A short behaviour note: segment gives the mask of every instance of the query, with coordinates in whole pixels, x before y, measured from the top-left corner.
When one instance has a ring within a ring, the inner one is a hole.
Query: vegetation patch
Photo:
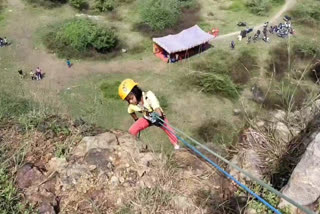
[[[314,44],[319,44],[319,40],[317,39],[307,39],[301,38],[299,39],[298,39],[293,42],[292,51],[295,55],[295,56],[300,58],[302,59],[306,59],[319,58],[320,56],[320,46]]]
[[[211,120],[207,120],[209,121],[205,121],[197,130],[197,133],[201,139],[202,139],[206,142],[212,142],[216,144],[227,145],[232,145],[233,143],[236,139],[238,134],[235,128],[230,124],[223,120],[217,120],[219,121]]]
[[[112,51],[116,47],[118,43],[118,39],[114,31],[107,27],[100,26],[87,19],[72,19],[63,23],[59,23],[51,28],[52,30],[44,36],[44,42],[47,48],[55,52],[62,57],[88,57],[92,56],[97,53],[103,54]]]
[[[151,28],[152,30],[157,31],[163,30],[165,29],[173,26],[178,22],[181,12],[179,1],[173,0],[140,0],[139,6],[140,10],[140,14],[142,22]]]
[[[6,119],[10,119],[16,117],[18,117],[27,113],[33,110],[34,106],[34,103],[26,99],[20,98],[15,97],[5,93],[1,93],[0,96],[0,120]]]
[[[101,12],[103,12],[112,11],[115,7],[116,5],[115,0],[96,0],[95,3],[95,9],[96,9]]]
[[[282,109],[286,111],[290,111],[300,109],[307,98],[308,92],[296,83],[296,84],[293,83],[288,80],[284,80],[279,83],[274,83],[271,87],[270,91],[269,92],[266,96],[264,103],[265,108],[276,109]]]
[[[303,0],[305,1],[301,1],[296,5],[295,9],[291,11],[292,16],[294,17],[295,22],[296,22],[304,24],[309,24],[307,25],[313,26],[317,25],[320,21],[320,3],[319,1],[311,0]]]
[[[79,10],[81,10],[88,9],[89,7],[89,6],[86,0],[69,0],[70,5],[75,8]]]
[[[119,99],[118,92],[118,88],[120,84],[120,81],[116,81],[111,83],[109,82],[105,82],[100,85],[100,88],[102,92],[104,97],[107,99],[113,99],[117,100]]]
[[[67,3],[67,0],[25,0],[29,3],[35,6],[39,6],[47,8],[51,8],[61,6],[63,4]]]
[[[203,92],[214,94],[217,93],[230,98],[238,98],[239,95],[238,90],[240,89],[240,85],[244,85],[250,80],[251,76],[257,67],[257,58],[254,49],[250,50],[243,47],[238,54],[234,55],[230,52],[222,50],[218,50],[214,52],[204,59],[201,60],[192,64],[192,68],[196,71],[191,76],[190,80],[192,84],[200,87]]]
[[[284,3],[284,0],[246,0],[246,6],[249,10],[252,13],[260,16],[264,16],[268,14],[272,8],[272,6],[277,5]]]
[[[275,78],[278,80],[281,80],[290,69],[289,60],[289,56],[288,47],[287,43],[283,42],[278,45],[273,47],[269,52],[271,58],[270,61],[269,66],[269,70],[270,72],[275,74]]]

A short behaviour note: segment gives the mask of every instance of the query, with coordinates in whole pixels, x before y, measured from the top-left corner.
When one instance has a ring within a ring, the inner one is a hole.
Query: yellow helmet
[[[130,79],[127,79],[123,80],[119,86],[118,92],[121,99],[124,100],[131,91],[136,85],[137,85],[139,84],[134,81],[135,80]]]

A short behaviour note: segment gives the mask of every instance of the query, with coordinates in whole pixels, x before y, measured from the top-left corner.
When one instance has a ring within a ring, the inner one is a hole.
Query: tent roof
[[[173,53],[181,51],[184,51],[192,48],[207,42],[214,38],[215,37],[210,34],[205,32],[197,25],[194,26],[184,30],[179,33],[178,34],[165,36],[166,37],[153,38],[153,41],[159,45],[169,53]]]

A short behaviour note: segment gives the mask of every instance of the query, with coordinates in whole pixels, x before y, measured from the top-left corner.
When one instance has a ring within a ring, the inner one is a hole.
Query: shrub
[[[294,10],[291,11],[292,16],[294,16],[295,20],[298,22],[306,24],[315,25],[320,21],[320,1],[308,0],[307,0],[300,3],[296,6]]]
[[[178,1],[174,0],[140,0],[140,14],[142,22],[149,26],[152,30],[159,31],[174,26],[177,22],[179,18],[181,13],[180,9],[180,5]]]
[[[69,0],[71,6],[79,10],[87,9],[88,7],[88,2],[87,4],[86,0]]]
[[[201,87],[203,92],[211,94],[215,94],[217,93],[222,95],[223,96],[228,97],[234,99],[234,98],[238,98],[239,95],[237,86],[233,83],[229,76],[225,75],[226,74],[211,73],[207,73],[205,74],[198,74],[194,76],[195,82],[196,85]]]
[[[269,0],[247,0],[246,5],[250,12],[254,13],[254,14],[262,16],[266,15],[267,12],[269,12],[272,6],[271,1]]]
[[[113,49],[118,44],[118,40],[115,34],[112,30],[108,28],[104,28],[95,24],[91,21],[87,19],[73,19],[63,23],[51,28],[51,31],[45,35],[44,40],[47,48],[57,52],[59,56],[66,57],[83,57],[90,56],[91,52],[93,51],[101,53],[104,53]]]
[[[115,1],[113,0],[96,0],[96,4],[95,7],[98,11],[102,12],[111,11],[114,9],[115,5]]]

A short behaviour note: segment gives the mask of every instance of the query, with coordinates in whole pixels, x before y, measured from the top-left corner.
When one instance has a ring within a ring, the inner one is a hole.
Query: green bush
[[[91,21],[87,19],[72,19],[56,26],[52,27],[50,32],[45,35],[44,40],[45,44],[47,48],[56,52],[57,52],[59,56],[66,57],[85,57],[90,56],[94,54],[94,52],[103,53],[110,51],[117,46],[118,40],[115,34],[111,29],[102,27],[95,24]]]
[[[71,6],[79,10],[87,9],[88,7],[88,2],[87,4],[86,0],[69,0]]]
[[[302,3],[302,1],[296,6],[294,10],[291,11],[291,13],[295,20],[298,22],[306,24],[315,25],[319,23],[320,19],[320,1],[310,0],[306,0],[304,1]]]
[[[98,11],[102,12],[111,11],[115,8],[115,0],[96,0],[96,4],[95,7]]]
[[[140,0],[140,14],[142,22],[149,26],[152,30],[158,31],[166,29],[175,25],[179,19],[181,13],[179,1],[173,0]]]
[[[27,0],[27,2],[33,5],[40,6],[48,8],[52,8],[54,7],[61,6],[61,5],[66,3],[68,1],[66,0]]]
[[[206,93],[212,94],[216,94],[217,93],[230,98],[238,98],[239,95],[237,86],[233,83],[230,77],[224,74],[212,73],[208,73],[204,74],[198,74],[193,77],[196,85],[201,87],[201,90]]]
[[[247,0],[246,5],[250,12],[252,12],[254,14],[262,16],[266,15],[271,9],[272,8],[272,4],[271,0]]]

